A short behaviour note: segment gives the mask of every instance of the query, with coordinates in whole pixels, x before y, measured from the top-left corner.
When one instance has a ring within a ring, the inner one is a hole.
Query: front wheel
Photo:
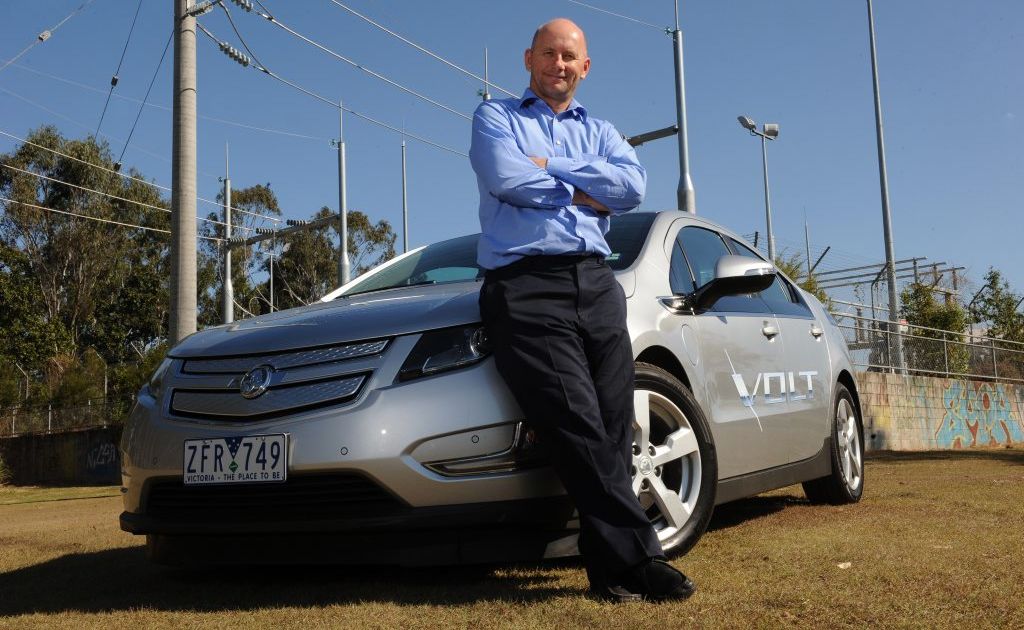
[[[635,414],[632,465],[632,486],[653,525],[665,552],[685,553],[695,544],[705,530],[713,512],[717,483],[717,459],[713,439],[705,415],[688,388],[668,372],[654,365],[637,362],[634,401]]]
[[[829,475],[802,483],[805,494],[812,503],[846,504],[858,502],[862,496],[864,483],[863,448],[864,441],[862,424],[851,394],[845,386],[838,384],[833,409],[833,417],[831,435],[831,460],[832,470]]]

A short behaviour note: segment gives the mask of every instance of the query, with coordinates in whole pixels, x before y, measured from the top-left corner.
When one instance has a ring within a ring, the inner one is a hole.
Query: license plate
[[[183,479],[185,485],[229,484],[234,483],[266,483],[285,482],[287,475],[287,434],[273,434],[222,438],[190,439],[184,442],[184,466]]]

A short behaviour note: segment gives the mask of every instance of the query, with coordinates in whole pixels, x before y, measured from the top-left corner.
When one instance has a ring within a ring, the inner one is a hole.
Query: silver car
[[[394,259],[324,297],[319,303],[200,331],[175,346],[140,394],[121,439],[125,531],[146,535],[150,557],[159,563],[290,562],[436,564],[534,559],[576,554],[575,510],[547,462],[560,456],[537,438],[496,371],[476,304],[483,272],[476,264],[476,235],[436,243]],[[687,551],[704,532],[715,505],[799,482],[812,502],[855,503],[863,492],[863,429],[854,372],[843,336],[822,304],[782,275],[736,235],[707,220],[679,212],[629,214],[614,218],[608,241],[613,252],[607,259],[627,295],[629,329],[636,361],[633,485],[666,551]]]

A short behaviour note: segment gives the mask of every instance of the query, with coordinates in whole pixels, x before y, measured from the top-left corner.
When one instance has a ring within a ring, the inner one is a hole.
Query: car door
[[[787,420],[785,430],[786,440],[790,447],[790,461],[801,461],[817,454],[830,433],[829,414],[831,407],[831,376],[828,349],[824,334],[824,322],[818,321],[795,287],[785,278],[777,276],[775,283],[759,294],[774,314],[779,325],[782,356],[780,366],[785,378]],[[741,243],[730,238],[735,254],[760,258],[757,254]]]
[[[770,403],[782,393],[780,380],[770,376],[780,370],[782,345],[777,341],[779,331],[776,319],[762,299],[755,295],[725,296],[717,302],[712,309],[693,318],[700,340],[700,368],[703,372],[706,391],[707,410],[716,442],[720,478],[727,478],[787,463],[788,457],[783,425],[785,417],[780,405]],[[703,227],[687,226],[680,230],[673,246],[673,293],[690,293],[713,279],[718,258],[731,253],[720,233]]]

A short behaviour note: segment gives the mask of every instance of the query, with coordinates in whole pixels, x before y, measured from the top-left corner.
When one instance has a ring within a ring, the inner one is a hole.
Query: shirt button
[[[556,145],[561,145],[562,143],[562,141],[558,140],[560,141],[556,141]]]

